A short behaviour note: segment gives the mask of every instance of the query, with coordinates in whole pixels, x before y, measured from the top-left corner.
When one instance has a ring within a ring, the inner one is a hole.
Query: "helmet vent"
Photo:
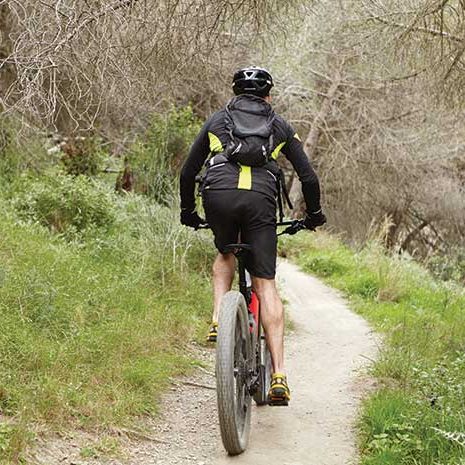
[[[234,74],[233,81],[233,89],[235,94],[238,95],[245,93],[250,93],[262,97],[269,95],[269,92],[273,86],[273,80],[271,75],[266,69],[252,66],[239,70]]]

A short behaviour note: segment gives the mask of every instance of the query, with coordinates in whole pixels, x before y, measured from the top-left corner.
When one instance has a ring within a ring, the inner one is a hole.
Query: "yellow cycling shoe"
[[[207,342],[215,342],[217,341],[218,329],[218,323],[213,321],[211,324],[207,337]]]
[[[274,373],[272,376],[271,384],[268,396],[269,405],[276,406],[287,406],[290,400],[290,390],[287,381],[286,375],[279,373]]]

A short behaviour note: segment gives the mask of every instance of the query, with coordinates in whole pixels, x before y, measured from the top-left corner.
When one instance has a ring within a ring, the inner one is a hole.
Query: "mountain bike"
[[[268,404],[268,390],[270,383],[272,366],[270,354],[261,322],[259,301],[251,285],[251,278],[245,267],[245,257],[252,247],[248,244],[229,244],[226,249],[237,257],[239,280],[239,290],[232,290],[225,294],[221,302],[216,351],[216,377],[218,412],[222,440],[225,448],[230,455],[238,455],[246,449],[250,432],[252,400],[259,406]],[[294,234],[305,227],[302,220],[282,221],[277,226],[288,226],[279,234]]]

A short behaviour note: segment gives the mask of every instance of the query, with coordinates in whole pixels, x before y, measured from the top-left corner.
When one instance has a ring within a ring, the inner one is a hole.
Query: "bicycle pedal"
[[[289,401],[287,399],[279,398],[271,398],[270,400],[269,398],[268,405],[271,406],[287,406],[289,405]]]

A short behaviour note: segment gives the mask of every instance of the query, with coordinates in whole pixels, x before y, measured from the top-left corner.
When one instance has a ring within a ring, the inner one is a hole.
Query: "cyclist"
[[[205,221],[196,213],[195,194],[195,179],[205,163],[206,169],[201,188],[206,219],[214,234],[215,244],[219,252],[213,264],[213,283],[214,305],[212,323],[207,340],[216,342],[217,324],[221,299],[231,288],[235,272],[235,256],[231,253],[223,253],[225,246],[232,243],[245,242],[253,247],[246,260],[246,266],[252,277],[253,287],[259,298],[263,325],[272,359],[273,372],[269,395],[272,401],[287,403],[291,399],[284,366],[284,309],[275,284],[277,246],[276,225],[279,170],[276,160],[280,152],[286,156],[299,176],[306,205],[305,227],[312,230],[326,222],[320,203],[320,190],[318,178],[305,154],[301,140],[290,124],[272,110],[270,92],[273,85],[272,75],[265,69],[252,66],[238,70],[234,75],[232,86],[235,95],[226,108],[214,113],[204,125],[193,144],[181,172],[180,185],[181,207],[181,224],[197,229]],[[247,153],[242,154],[243,158],[238,158],[237,153],[251,151],[259,139],[266,163],[247,162]],[[270,122],[270,130],[266,132],[265,121]]]

